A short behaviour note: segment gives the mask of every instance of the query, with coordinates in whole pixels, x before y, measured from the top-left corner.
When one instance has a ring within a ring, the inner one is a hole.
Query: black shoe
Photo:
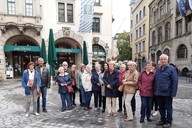
[[[62,108],[61,112],[67,111],[66,110],[66,108]]]
[[[142,117],[140,120],[140,123],[144,123],[144,119]]]
[[[133,113],[133,116],[135,116],[135,111],[131,112]]]
[[[74,106],[77,106],[75,105],[77,104],[73,103]]]
[[[117,112],[122,112],[122,109],[118,109]]]
[[[88,109],[92,109],[92,107],[88,107]]]
[[[43,112],[47,113],[47,110],[45,109],[43,109]]]
[[[167,122],[163,125],[163,128],[169,128],[173,125],[171,123]]]
[[[102,113],[105,113],[105,109],[102,109]]]
[[[152,119],[148,118],[147,120],[148,122],[152,122]]]
[[[37,110],[37,113],[40,113],[40,110]]]
[[[156,126],[163,126],[165,123],[166,122],[160,121],[157,123],[156,122]]]

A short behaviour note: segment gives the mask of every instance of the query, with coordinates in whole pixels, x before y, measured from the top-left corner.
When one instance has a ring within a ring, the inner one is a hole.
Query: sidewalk
[[[60,112],[61,104],[60,97],[57,91],[57,86],[52,86],[52,88],[48,90],[47,103],[47,107],[48,113],[40,113],[40,116],[30,115],[27,119],[24,115],[24,109],[25,101],[24,90],[21,86],[21,81],[17,80],[11,81],[11,80],[1,87],[0,85],[0,108],[1,112],[0,121],[0,127],[3,128],[61,128],[155,128],[156,121],[159,121],[159,116],[152,118],[154,120],[152,123],[148,123],[145,119],[145,123],[141,124],[139,123],[140,117],[140,96],[136,93],[137,108],[135,118],[133,122],[124,122],[121,112],[115,117],[108,117],[101,113],[98,115],[94,112],[94,108],[90,111],[84,111],[83,108],[79,107],[79,102],[78,104],[79,98],[77,93],[76,101],[77,105],[74,109],[70,111]],[[192,117],[192,99],[182,99],[179,97],[174,99],[174,117],[173,128],[191,128],[192,122],[191,123]],[[92,105],[93,103],[93,96],[92,98]]]

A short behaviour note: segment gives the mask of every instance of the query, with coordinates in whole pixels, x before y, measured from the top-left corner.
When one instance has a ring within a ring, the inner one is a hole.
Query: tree
[[[130,38],[129,33],[125,32],[120,34],[119,35],[117,39],[117,46],[119,53],[119,55],[117,57],[117,61],[131,60],[132,58],[132,48],[130,46]]]

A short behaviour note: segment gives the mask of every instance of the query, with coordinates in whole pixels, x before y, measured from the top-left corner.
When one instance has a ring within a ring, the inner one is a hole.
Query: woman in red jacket
[[[154,80],[155,76],[153,75],[155,75],[153,71],[152,70],[152,62],[146,62],[146,70],[142,71],[139,77],[139,88],[141,99],[141,114],[140,123],[143,123],[144,122],[145,114],[147,118],[148,123],[149,122],[153,121],[150,118],[151,111],[152,101],[154,94]]]

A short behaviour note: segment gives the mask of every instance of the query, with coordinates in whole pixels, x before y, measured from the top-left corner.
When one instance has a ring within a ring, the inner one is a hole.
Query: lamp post
[[[106,43],[105,49],[106,57],[106,61],[107,59],[109,48],[108,43]]]

